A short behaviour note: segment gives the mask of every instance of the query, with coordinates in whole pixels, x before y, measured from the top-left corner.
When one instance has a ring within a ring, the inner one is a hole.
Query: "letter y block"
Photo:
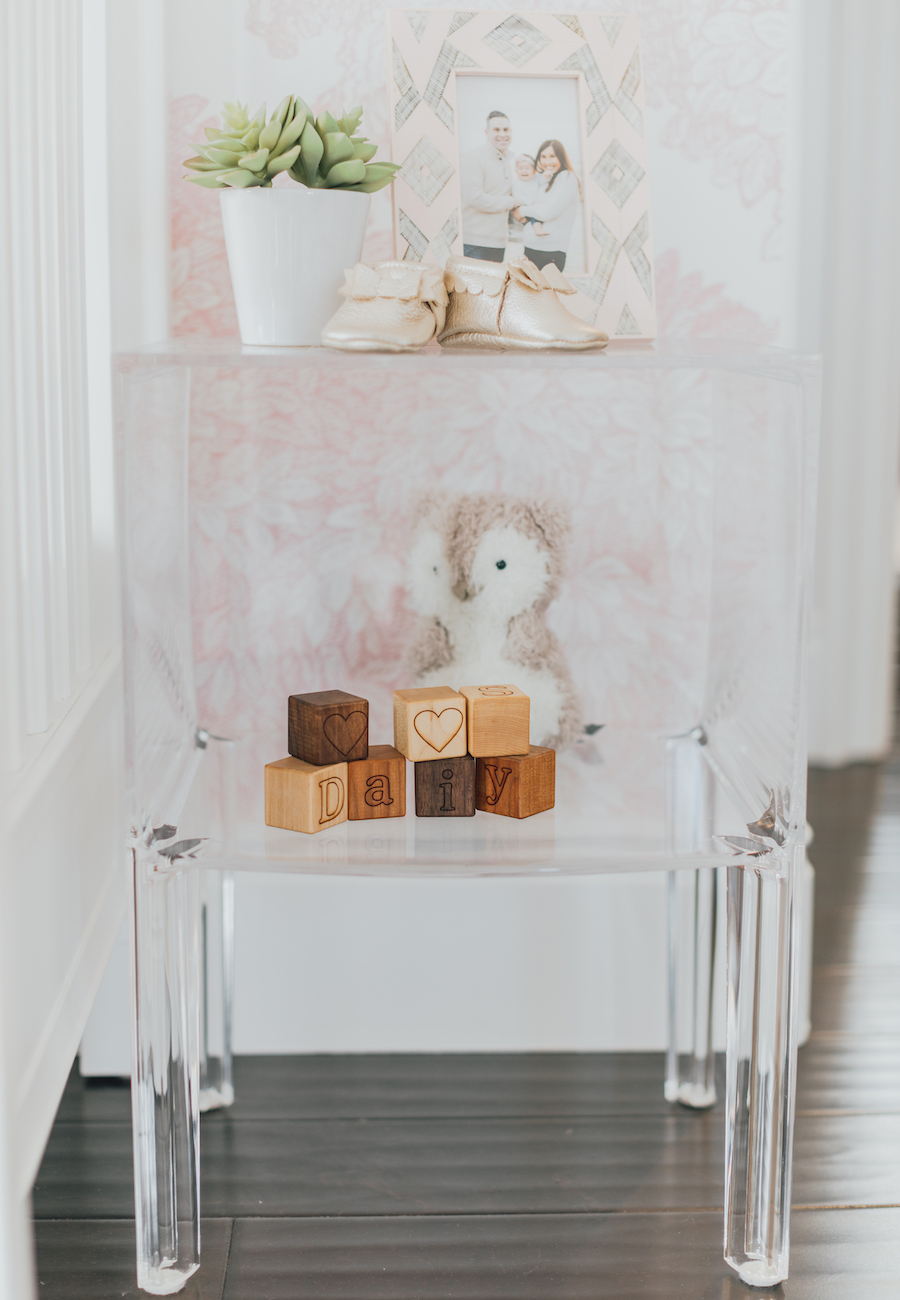
[[[479,757],[476,761],[476,809],[521,819],[552,808],[555,802],[555,751],[550,748],[530,746],[528,754],[491,757]]]

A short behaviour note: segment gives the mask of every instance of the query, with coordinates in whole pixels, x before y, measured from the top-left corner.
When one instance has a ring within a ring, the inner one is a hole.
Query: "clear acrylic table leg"
[[[795,949],[794,891],[803,858],[803,846],[791,852],[772,853],[762,865],[728,867],[728,917],[725,1258],[746,1284],[771,1287],[788,1276],[790,1198],[796,1059],[793,996]]]
[[[168,865],[166,859],[137,848],[134,852],[134,907],[133,911],[134,1005],[132,1097],[138,1287],[154,1295],[167,1295],[180,1291],[199,1266],[199,1072],[200,942],[199,873],[195,870],[182,871]]]
[[[712,1028],[717,916],[718,870],[713,868],[669,872],[668,962],[669,966],[668,1011],[668,1042],[665,1099],[698,1109],[708,1108],[716,1102]],[[675,855],[691,855],[713,843],[712,823],[715,794],[713,775],[702,753],[707,739],[702,728],[668,739],[667,792],[668,850]]]
[[[199,1108],[202,1112],[231,1105],[234,1100],[232,1065],[232,1029],[234,966],[234,873],[206,869],[200,872],[200,919],[202,995],[201,1008]]]
[[[668,1043],[665,1094],[667,1100],[698,1109],[710,1108],[716,1100],[713,1022],[714,978],[717,944],[718,868],[669,872],[669,972]]]

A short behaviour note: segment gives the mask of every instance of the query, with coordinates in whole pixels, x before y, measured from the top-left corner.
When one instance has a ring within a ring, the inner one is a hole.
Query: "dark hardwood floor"
[[[813,1035],[800,1054],[791,1277],[783,1286],[764,1292],[742,1285],[721,1260],[723,1137],[721,1105],[706,1115],[668,1106],[662,1098],[662,1054],[281,1057],[237,1059],[235,1107],[203,1117],[203,1266],[181,1294],[188,1300],[583,1300],[719,1300],[782,1295],[791,1300],[897,1300],[900,1289],[900,764],[812,773],[809,814],[817,835],[811,857],[817,869]],[[41,1300],[107,1300],[144,1295],[135,1286],[128,1087],[87,1087],[72,1073],[33,1193]]]

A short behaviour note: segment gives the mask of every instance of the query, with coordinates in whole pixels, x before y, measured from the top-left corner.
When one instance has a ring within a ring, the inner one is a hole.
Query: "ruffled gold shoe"
[[[349,351],[415,352],[429,342],[444,325],[448,297],[441,268],[433,264],[386,260],[359,264],[345,272],[346,283],[339,292],[346,300],[322,330],[322,342],[327,347]]]
[[[448,260],[444,279],[450,295],[445,324],[438,334],[438,342],[444,347],[469,347],[501,349],[586,351],[606,347],[609,338],[604,332],[589,325],[569,312],[556,295],[576,292],[553,263],[540,270],[527,257],[499,264],[461,257]]]

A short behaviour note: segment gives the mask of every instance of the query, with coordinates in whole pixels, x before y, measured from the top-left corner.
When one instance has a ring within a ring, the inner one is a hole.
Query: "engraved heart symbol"
[[[419,736],[438,753],[442,752],[459,731],[463,723],[463,714],[458,708],[448,707],[439,712],[432,710],[426,710],[417,714],[414,719],[414,727]]]
[[[325,720],[323,728],[326,737],[338,752],[345,755],[349,753],[365,733],[368,721],[366,713],[359,711],[355,711],[345,716],[340,714],[331,714]]]

